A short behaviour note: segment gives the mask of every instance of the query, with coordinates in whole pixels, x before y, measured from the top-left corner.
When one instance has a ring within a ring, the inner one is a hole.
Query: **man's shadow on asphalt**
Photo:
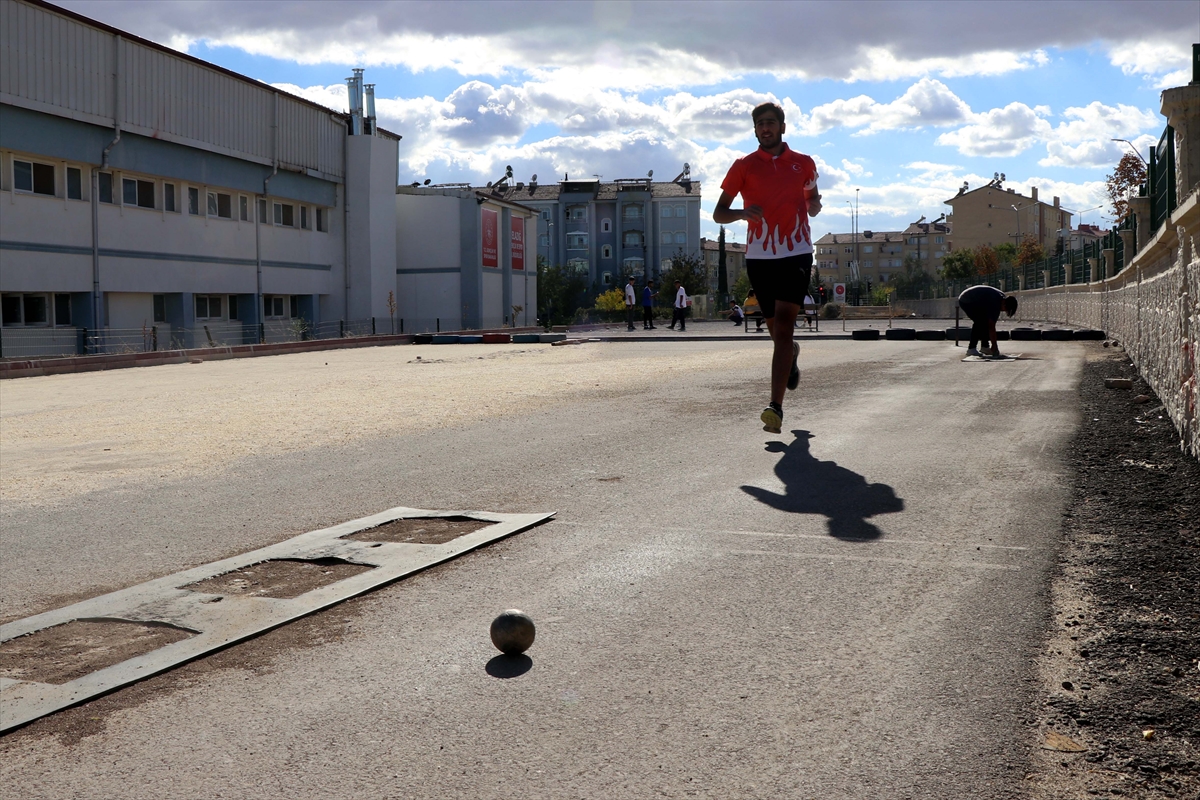
[[[901,512],[905,503],[890,486],[880,483],[868,483],[864,477],[831,461],[820,461],[810,453],[809,444],[812,434],[804,430],[794,430],[795,440],[789,445],[776,441],[768,442],[766,451],[784,453],[774,471],[785,486],[785,493],[781,495],[758,487],[743,485],[743,491],[767,505],[782,511],[801,514],[821,514],[828,518],[829,533],[836,538],[848,541],[872,541],[881,537],[882,532],[866,520],[876,515]]]

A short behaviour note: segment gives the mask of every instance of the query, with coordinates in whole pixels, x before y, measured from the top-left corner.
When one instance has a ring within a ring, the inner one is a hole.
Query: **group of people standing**
[[[684,331],[687,312],[690,305],[690,301],[685,290],[680,281],[675,281],[675,292],[672,321],[668,329],[674,330],[677,322],[680,331]],[[658,294],[653,280],[648,280],[641,293],[641,303],[643,318],[643,330],[653,330],[658,328],[654,325],[654,301]],[[627,330],[634,332],[637,303],[637,295],[634,276],[629,276],[624,292],[627,321]]]

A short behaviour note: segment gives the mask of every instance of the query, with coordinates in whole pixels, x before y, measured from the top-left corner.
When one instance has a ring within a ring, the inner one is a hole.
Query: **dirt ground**
[[[1086,363],[1080,389],[1083,420],[1069,453],[1076,486],[1064,520],[1064,546],[1053,592],[1055,617],[1041,665],[1046,697],[1037,715],[1045,740],[1030,778],[1038,800],[1095,797],[1150,798],[1200,798],[1200,462],[1180,450],[1179,437],[1158,400],[1121,351],[1095,351]],[[1109,377],[1133,378],[1133,390],[1106,389],[1103,380]]]

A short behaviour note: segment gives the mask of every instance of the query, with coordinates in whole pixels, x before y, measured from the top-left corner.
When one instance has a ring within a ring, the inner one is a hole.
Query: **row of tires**
[[[1040,341],[1104,340],[1106,337],[1104,331],[1088,329],[1077,330],[1065,329],[1054,329],[1042,330],[1033,328],[1019,327],[1010,331],[1004,330],[997,331],[997,339],[1001,341]],[[960,327],[944,329],[889,328],[884,331],[884,338],[891,340],[919,340],[928,341],[957,340],[970,341],[971,328]],[[868,328],[852,331],[852,339],[862,341],[871,341],[880,339],[880,330]]]
[[[515,334],[501,333],[485,333],[483,334],[416,334],[413,338],[413,344],[470,344],[483,343],[487,344],[530,343],[552,343],[566,340],[566,335],[562,333],[519,333]]]

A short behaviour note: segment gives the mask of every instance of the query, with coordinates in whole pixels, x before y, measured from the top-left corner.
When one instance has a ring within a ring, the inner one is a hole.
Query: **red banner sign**
[[[498,254],[498,211],[484,208],[482,212],[482,266],[494,268],[499,267]]]
[[[525,262],[525,219],[515,215],[510,218],[511,262],[512,270],[524,270]]]

